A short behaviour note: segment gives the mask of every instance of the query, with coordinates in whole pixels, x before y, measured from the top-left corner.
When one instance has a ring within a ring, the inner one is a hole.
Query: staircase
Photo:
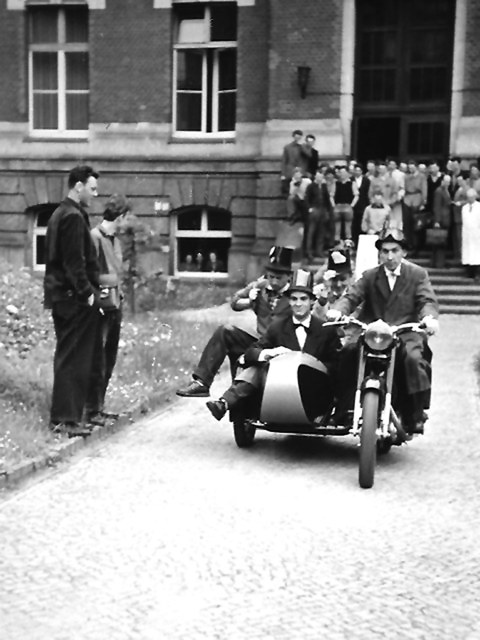
[[[466,277],[464,268],[456,261],[447,258],[446,267],[441,269],[431,267],[431,258],[429,252],[422,252],[419,257],[411,260],[413,262],[427,269],[429,273],[432,284],[439,300],[441,314],[480,314],[480,283],[476,283],[471,279]]]

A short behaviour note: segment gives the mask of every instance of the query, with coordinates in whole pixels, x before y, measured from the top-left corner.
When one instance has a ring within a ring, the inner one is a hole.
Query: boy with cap
[[[123,195],[114,194],[108,199],[103,215],[103,220],[90,232],[97,254],[100,270],[99,282],[100,286],[100,294],[99,303],[102,313],[98,326],[86,405],[87,420],[89,424],[104,426],[107,417],[117,417],[104,412],[104,403],[106,391],[116,362],[122,318],[122,253],[120,241],[117,236],[117,232],[120,220],[130,209],[128,201]]]
[[[262,366],[273,358],[291,351],[303,351],[322,361],[329,368],[335,360],[340,343],[335,327],[324,327],[322,322],[311,313],[315,298],[313,291],[313,276],[311,272],[300,269],[295,272],[290,286],[285,294],[291,310],[291,314],[272,323],[262,337],[248,348],[245,354],[245,363],[247,367],[234,381],[218,400],[207,402],[207,408],[217,420],[221,420],[228,410],[236,409],[258,389],[262,387],[264,378],[264,370]]]
[[[406,260],[407,245],[402,232],[397,229],[390,229],[383,233],[375,243],[379,253],[380,265],[365,272],[327,312],[327,318],[337,320],[343,315],[349,315],[360,306],[358,320],[369,323],[380,318],[392,326],[410,322],[423,322],[428,335],[432,335],[438,331],[438,302],[426,270]],[[425,419],[424,409],[429,408],[431,385],[431,352],[422,334],[414,331],[400,335],[400,347],[397,353],[396,383],[399,394],[399,409],[409,433],[422,433]],[[351,344],[342,350],[339,368],[342,378],[339,382],[340,396],[337,408],[340,421],[346,411],[353,407],[357,353]]]
[[[292,261],[293,249],[275,246],[271,248],[265,268],[265,275],[235,293],[231,301],[231,306],[234,311],[253,310],[257,319],[257,335],[252,335],[236,326],[228,325],[221,325],[215,330],[204,349],[197,366],[193,371],[192,380],[187,386],[176,391],[177,395],[184,397],[208,397],[210,387],[225,358],[229,357],[232,373],[238,359],[257,338],[265,333],[267,328],[273,320],[290,314],[290,308],[287,300],[283,295],[288,288],[292,267]]]

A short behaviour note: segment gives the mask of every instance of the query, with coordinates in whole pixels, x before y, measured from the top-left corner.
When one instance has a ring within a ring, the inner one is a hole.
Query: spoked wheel
[[[238,419],[233,422],[234,438],[236,443],[239,448],[248,448],[252,446],[254,441],[256,431],[256,427],[252,425],[251,421]]]
[[[379,411],[379,398],[376,392],[367,391],[364,396],[363,400],[362,417],[362,425],[360,435],[359,474],[359,483],[361,487],[367,489],[373,487],[376,462],[377,446],[377,431]]]

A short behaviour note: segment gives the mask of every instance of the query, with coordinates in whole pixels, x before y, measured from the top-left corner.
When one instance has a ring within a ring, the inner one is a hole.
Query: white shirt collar
[[[385,272],[387,276],[387,277],[391,277],[395,276],[397,277],[401,275],[401,263],[400,263],[395,270],[391,271],[384,267]]]

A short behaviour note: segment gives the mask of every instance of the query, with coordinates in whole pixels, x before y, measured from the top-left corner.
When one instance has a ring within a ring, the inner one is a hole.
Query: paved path
[[[480,324],[476,318],[444,317],[441,337],[435,340],[434,407],[426,436],[390,453],[379,465],[374,489],[365,492],[357,487],[356,449],[351,439],[309,439],[260,434],[252,451],[237,450],[227,424],[212,421],[201,400],[187,399],[119,434],[42,479],[0,500],[0,640],[352,640],[478,640],[480,636],[480,492],[479,409],[472,367],[473,355],[480,350]]]

